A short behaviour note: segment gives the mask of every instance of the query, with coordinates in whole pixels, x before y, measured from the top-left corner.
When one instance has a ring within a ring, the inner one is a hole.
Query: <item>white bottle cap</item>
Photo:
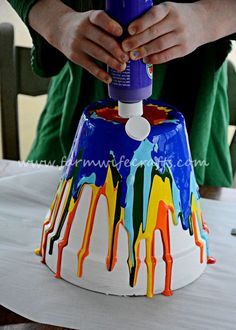
[[[138,116],[134,116],[136,117],[129,118],[125,126],[125,130],[128,136],[133,139],[138,141],[142,141],[147,138],[151,130],[151,126],[147,119],[143,118],[145,117]]]
[[[141,101],[134,103],[126,103],[119,101],[118,102],[118,113],[120,117],[125,118],[129,118],[137,116],[142,116],[143,114],[143,101]]]

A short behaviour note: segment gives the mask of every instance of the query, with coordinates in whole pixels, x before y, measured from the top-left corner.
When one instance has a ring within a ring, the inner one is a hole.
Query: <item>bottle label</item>
[[[153,65],[151,64],[146,64],[146,68],[147,72],[148,75],[151,80],[153,79]]]
[[[153,66],[150,64],[146,64],[141,61],[143,60],[139,60],[137,61],[129,61],[127,64],[126,70],[122,72],[118,72],[115,70],[111,68],[109,68],[109,72],[112,78],[112,84],[114,87],[135,89],[142,88],[149,86],[152,84],[153,71]]]
[[[109,86],[109,93],[110,97],[117,99],[123,102],[136,102],[149,97],[152,89],[152,65],[146,64],[141,60],[134,61],[130,60],[125,71],[121,73],[111,68],[107,68],[112,78],[112,82]],[[106,0],[106,11],[113,19],[120,23],[123,28],[123,35],[117,40],[120,43],[129,36],[128,29],[129,24],[143,15],[153,6],[153,0]]]
[[[153,1],[151,0],[106,0],[106,9],[107,13],[122,25],[125,30],[126,30],[129,24],[133,21],[138,18],[150,9],[153,5]]]

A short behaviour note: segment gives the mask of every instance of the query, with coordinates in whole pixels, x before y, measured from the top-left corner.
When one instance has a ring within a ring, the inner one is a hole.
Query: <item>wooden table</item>
[[[7,329],[9,330],[18,329],[23,330],[21,329],[28,330],[39,330],[37,329],[44,330],[56,330],[67,329],[60,327],[52,326],[35,323],[27,319],[22,317],[7,309],[0,305],[0,324],[3,330]],[[205,186],[200,188],[201,197],[216,200],[233,203],[236,203],[236,189],[225,188],[221,188],[209,187]],[[19,173],[25,173],[23,172],[33,171],[32,167],[28,166],[25,167],[21,164],[17,164],[17,162],[2,160],[0,160],[0,177],[4,177]]]

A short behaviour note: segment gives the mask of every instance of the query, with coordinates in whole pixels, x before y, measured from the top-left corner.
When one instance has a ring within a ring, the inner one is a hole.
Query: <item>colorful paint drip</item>
[[[119,241],[119,234],[121,226],[125,229],[128,239],[128,255],[127,266],[129,270],[129,285],[134,288],[138,280],[140,265],[140,243],[145,240],[146,252],[145,260],[147,272],[147,296],[152,297],[155,291],[155,273],[158,263],[155,248],[155,232],[160,231],[163,247],[163,257],[166,267],[165,286],[163,294],[168,296],[172,295],[172,280],[173,260],[171,252],[171,244],[169,224],[169,218],[176,227],[181,221],[182,229],[194,237],[195,244],[199,249],[199,263],[204,263],[204,258],[208,258],[208,263],[213,263],[214,259],[209,257],[208,244],[208,229],[203,220],[200,205],[198,187],[195,180],[186,134],[184,120],[181,114],[171,107],[156,101],[145,101],[144,116],[152,126],[151,132],[147,139],[141,142],[135,141],[126,136],[124,125],[127,120],[118,116],[115,103],[111,99],[93,104],[86,108],[83,114],[65,167],[53,202],[43,226],[41,245],[38,252],[42,257],[42,262],[46,262],[47,246],[49,255],[53,255],[55,242],[58,241],[57,264],[56,277],[61,277],[61,269],[63,252],[69,241],[73,221],[85,187],[89,186],[92,191],[82,243],[77,255],[77,277],[83,277],[83,268],[89,253],[96,212],[101,195],[105,196],[108,212],[108,241],[106,261],[106,267],[109,272],[113,271],[116,266]]]

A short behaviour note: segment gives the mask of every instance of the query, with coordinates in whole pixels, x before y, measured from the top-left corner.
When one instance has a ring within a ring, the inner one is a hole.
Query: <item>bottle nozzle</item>
[[[143,101],[141,101],[134,103],[126,103],[119,101],[118,104],[118,113],[120,117],[124,118],[128,118],[128,122],[127,120],[125,127],[125,130],[128,136],[133,139],[139,141],[143,141],[149,134],[151,129],[150,124],[146,118],[142,117],[143,113]]]
[[[125,118],[129,118],[137,116],[142,116],[143,114],[143,101],[139,101],[135,103],[127,103],[119,101],[118,102],[118,113],[120,117]]]

